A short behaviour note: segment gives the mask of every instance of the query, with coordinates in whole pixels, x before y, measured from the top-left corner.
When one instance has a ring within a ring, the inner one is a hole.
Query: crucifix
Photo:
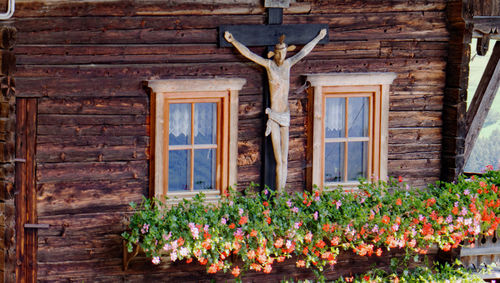
[[[328,43],[328,25],[318,24],[282,25],[283,8],[289,6],[289,0],[266,0],[265,6],[268,10],[268,25],[253,25],[219,26],[219,43],[221,47],[234,46],[242,55],[266,69],[268,84],[268,89],[264,88],[264,104],[267,117],[265,137],[271,136],[264,141],[263,160],[263,184],[281,191],[286,186],[288,156],[290,113],[288,103],[290,68],[313,50],[317,43]],[[262,46],[267,45],[267,59],[256,54],[249,50],[246,46]],[[286,53],[295,49],[295,45],[286,45],[285,40],[290,44],[306,44],[299,52],[290,58],[286,58]],[[272,152],[270,149],[272,144]]]

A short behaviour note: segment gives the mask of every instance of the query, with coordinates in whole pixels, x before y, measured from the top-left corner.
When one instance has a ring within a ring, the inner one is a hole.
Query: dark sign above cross
[[[264,86],[264,109],[268,117],[265,136],[269,136],[263,141],[262,172],[262,184],[270,188],[280,190],[284,189],[286,183],[288,151],[288,129],[290,122],[290,114],[288,106],[289,76],[290,67],[310,52],[317,43],[325,44],[329,41],[327,24],[303,24],[283,25],[283,9],[289,6],[290,0],[265,0],[268,16],[268,25],[219,25],[219,47],[230,47],[235,46],[242,55],[266,68],[270,86]],[[265,54],[261,57],[248,50],[246,46],[267,46]],[[296,49],[290,44],[305,45],[303,49],[289,59],[285,60],[287,50]],[[266,59],[274,55],[274,62]]]
[[[290,0],[266,0],[266,6],[268,14],[268,25],[223,25],[219,26],[219,36],[218,41],[220,47],[232,47],[232,45],[224,39],[224,34],[227,30],[245,46],[274,46],[281,35],[285,35],[287,44],[303,45],[309,42],[318,34],[321,29],[328,29],[328,24],[294,24],[282,25],[283,15],[283,8],[288,6]],[[325,44],[329,42],[328,35],[318,43]]]

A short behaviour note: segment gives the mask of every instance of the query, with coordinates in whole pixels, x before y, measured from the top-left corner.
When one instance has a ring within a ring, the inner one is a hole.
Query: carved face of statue
[[[278,66],[282,65],[285,60],[287,51],[287,49],[285,48],[281,49],[279,49],[274,51],[274,60],[275,62]]]

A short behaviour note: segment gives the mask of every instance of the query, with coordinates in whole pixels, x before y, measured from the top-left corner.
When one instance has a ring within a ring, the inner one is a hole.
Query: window
[[[158,198],[165,196],[172,198],[190,198],[200,192],[204,192],[208,200],[214,200],[230,185],[236,185],[237,133],[238,107],[238,92],[245,83],[245,79],[181,79],[179,80],[160,80],[148,81],[147,85],[151,91],[152,140],[151,185],[150,194]]]
[[[346,188],[354,188],[359,184],[358,179],[362,178],[369,179],[373,177],[385,178],[387,174],[388,103],[389,87],[396,75],[392,73],[353,73],[351,74],[320,74],[308,75],[307,79],[311,84],[312,88],[310,94],[310,111],[313,124],[308,135],[308,161],[307,176],[308,186],[317,185],[322,189],[341,185]]]

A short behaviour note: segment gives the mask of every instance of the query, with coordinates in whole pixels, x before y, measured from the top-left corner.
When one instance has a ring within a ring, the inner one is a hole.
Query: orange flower
[[[181,246],[183,245],[185,241],[184,240],[181,236],[177,241],[178,245]]]
[[[233,268],[231,272],[233,276],[238,277],[240,274],[240,268],[237,266]]]
[[[396,205],[401,206],[402,205],[402,201],[399,197],[396,201]]]
[[[269,217],[267,217],[266,222],[269,224],[271,224],[271,218]]]
[[[269,203],[266,201],[264,201],[263,204],[266,208],[267,207],[269,206]]]
[[[277,258],[277,262],[284,262],[285,258],[284,256],[281,256]]]
[[[230,229],[233,229],[237,226],[233,223],[231,223],[229,226]]]
[[[274,244],[274,245],[276,248],[280,248],[282,247],[284,242],[282,238],[277,239]]]
[[[255,251],[253,250],[251,250],[247,252],[247,257],[251,260],[255,259],[256,255]]]
[[[203,258],[200,258],[198,259],[201,265],[206,265],[208,261],[207,259],[202,257]]]
[[[186,263],[191,263],[193,260],[193,258],[188,258],[186,261]]]
[[[325,232],[328,232],[330,229],[330,225],[328,224],[324,224],[322,228]]]
[[[452,212],[455,216],[456,215],[459,213],[459,208],[457,207],[453,207]]]
[[[382,223],[387,224],[390,222],[390,217],[389,217],[386,215],[385,214],[382,218]]]
[[[256,271],[260,272],[262,270],[262,266],[258,264],[254,263],[252,264],[251,264],[250,268],[255,270]]]
[[[335,236],[336,237],[332,238],[331,243],[332,246],[335,246],[339,244],[339,237]]]
[[[321,250],[324,246],[325,248],[326,243],[322,240],[321,240],[316,243],[316,247],[320,248]]]
[[[398,180],[400,183],[404,181],[403,180],[402,176],[400,176],[399,175]]]
[[[376,251],[376,255],[380,257],[382,254],[382,249],[380,248],[379,247]]]
[[[304,255],[307,255],[309,251],[308,248],[309,247],[304,247],[303,252]]]
[[[250,236],[255,237],[257,236],[257,231],[253,229],[250,234]]]
[[[217,265],[215,264],[213,264],[209,267],[208,272],[209,273],[216,273],[217,271]]]
[[[301,267],[305,267],[305,261],[303,260],[299,260],[296,262],[296,266],[300,268]]]
[[[248,221],[248,217],[246,216],[242,216],[239,221],[239,224],[242,225],[246,224]]]

